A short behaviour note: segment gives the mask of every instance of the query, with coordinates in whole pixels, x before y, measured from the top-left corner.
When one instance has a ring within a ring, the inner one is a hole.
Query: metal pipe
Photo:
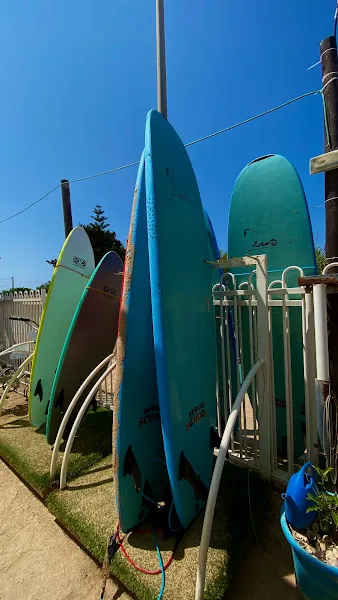
[[[97,365],[93,371],[92,371],[81,385],[74,396],[68,407],[60,425],[54,444],[50,468],[50,476],[51,480],[54,480],[56,473],[56,466],[58,457],[59,449],[65,429],[74,407],[82,394],[94,376],[100,371],[102,367],[110,361],[113,357],[115,353],[112,353]]]
[[[239,410],[248,388],[257,372],[264,363],[264,360],[259,360],[249,372],[244,381],[239,391],[225,428],[215,465],[210,486],[206,508],[203,525],[199,553],[199,560],[195,592],[195,600],[203,600],[204,596],[204,591],[206,567],[207,556],[215,508],[220,482],[227,453],[232,433],[238,416]]]
[[[157,62],[157,96],[158,110],[167,120],[167,101],[166,78],[166,67],[165,44],[164,12],[164,7],[163,0],[156,0],[156,40]]]
[[[2,411],[5,401],[5,400],[11,387],[15,380],[21,376],[25,369],[25,367],[32,359],[34,353],[33,353],[27,357],[20,365],[13,375],[9,380],[1,397],[0,402],[0,416]]]
[[[60,490],[64,489],[66,485],[67,473],[69,458],[74,440],[78,429],[85,414],[87,409],[91,402],[93,397],[101,386],[102,383],[105,379],[112,371],[116,366],[115,362],[109,366],[105,372],[104,372],[88,394],[83,403],[77,415],[68,438],[63,458],[60,477]]]
[[[316,361],[317,379],[324,381],[328,381],[330,379],[329,370],[328,338],[327,325],[327,313],[326,286],[323,284],[313,285],[314,316],[316,355]]]

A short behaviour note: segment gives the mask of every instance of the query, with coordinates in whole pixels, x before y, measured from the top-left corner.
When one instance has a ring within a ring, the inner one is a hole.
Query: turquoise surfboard
[[[137,177],[127,245],[117,344],[116,371],[114,390],[113,455],[115,497],[120,526],[125,533],[148,517],[154,502],[161,502],[169,485],[164,453],[156,375],[151,307],[146,211],[144,156],[142,155]]]
[[[64,243],[55,267],[39,327],[32,367],[29,397],[29,416],[32,426],[39,427],[46,422],[49,401],[56,369],[69,327],[84,289],[95,268],[94,256],[90,241],[83,227],[75,227],[71,232]]]
[[[150,277],[156,368],[165,454],[176,513],[183,527],[187,527],[205,503],[213,468],[213,429],[216,423],[215,383],[216,379],[216,352],[214,318],[212,300],[212,269],[205,261],[209,255],[208,239],[200,196],[194,172],[184,145],[173,128],[161,114],[153,110],[148,114],[146,123],[145,148],[147,213]]]
[[[230,414],[229,391],[223,389],[222,349],[222,342],[220,330],[220,319],[221,315],[220,306],[215,305],[216,335],[217,361],[218,384],[222,430],[223,432],[226,422],[226,416]],[[233,316],[232,311],[228,310],[229,339],[230,353],[230,367],[232,375],[231,379],[232,383],[232,389],[231,391],[232,405],[236,398],[238,386],[237,385],[236,358],[236,351]],[[220,258],[220,252],[212,223],[206,210],[204,210],[205,220],[208,238],[209,250],[209,260],[215,261]],[[224,273],[223,269],[212,269],[213,277],[212,286],[219,284]],[[224,336],[224,351],[225,381],[228,381],[228,356],[226,340]],[[227,285],[225,280],[223,285]],[[224,403],[226,398],[226,408]]]
[[[106,357],[110,354],[116,342],[122,280],[123,262],[117,253],[110,251],[100,261],[87,284],[84,290],[69,328],[60,358],[54,380],[50,398],[46,431],[47,443],[53,444],[63,417],[74,395],[82,383],[95,367]],[[74,421],[78,412],[89,389],[87,389],[80,398],[68,424],[68,430]],[[91,380],[92,387],[106,367]]]
[[[277,155],[268,155],[254,161],[245,167],[236,181],[231,202],[228,230],[228,249],[230,258],[248,255],[266,254],[268,262],[268,283],[281,279],[283,270],[288,266],[296,265],[302,268],[305,275],[311,275],[316,273],[315,253],[310,219],[305,194],[299,177],[295,169],[284,157]],[[295,457],[301,456],[305,447],[305,403],[301,307],[289,307],[292,380],[292,393],[294,409],[294,447]],[[283,341],[283,321],[281,308],[272,307],[273,350],[276,416],[277,428],[277,450],[279,456],[286,456],[286,422]],[[244,369],[246,374],[250,368],[249,357],[249,331],[247,311],[243,310]],[[248,280],[249,270],[245,268],[232,269],[236,275],[237,285]],[[292,271],[286,275],[287,287],[298,286],[298,271]]]

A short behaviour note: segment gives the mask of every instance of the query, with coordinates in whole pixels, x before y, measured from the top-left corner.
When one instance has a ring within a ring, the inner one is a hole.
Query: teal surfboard
[[[217,356],[217,371],[218,377],[217,381],[220,407],[221,426],[222,432],[225,426],[227,417],[230,413],[229,390],[224,388],[223,381],[222,354],[222,343],[220,322],[221,316],[220,306],[215,305],[215,325]],[[232,383],[231,394],[232,405],[236,398],[238,388],[237,383],[236,358],[236,350],[234,330],[233,314],[230,309],[228,312],[229,342],[229,352],[227,345],[226,331],[224,329],[224,336],[223,340],[224,346],[224,362],[225,382],[228,382],[229,362],[232,375],[231,378]],[[205,220],[208,238],[209,252],[209,260],[214,261],[220,259],[220,252],[212,223],[210,218],[206,210],[204,210]],[[212,269],[213,278],[212,282],[213,286],[217,285],[219,290],[221,279],[224,273],[224,269]],[[226,285],[227,281],[223,280],[223,285]]]
[[[214,318],[212,302],[212,270],[205,261],[209,255],[208,239],[201,200],[194,172],[184,145],[173,128],[163,116],[155,110],[147,115],[145,146],[147,214],[151,292],[156,368],[165,453],[175,508],[182,526],[186,528],[205,503],[213,468],[213,429],[216,423],[215,383],[216,379],[216,353]]]
[[[47,442],[53,444],[63,417],[74,395],[82,383],[91,372],[104,358],[110,354],[116,342],[122,280],[123,263],[120,257],[114,252],[108,252],[100,261],[87,284],[80,299],[65,340],[52,387],[47,420],[46,434]],[[89,389],[80,397],[78,404],[74,409],[68,425],[68,430],[73,422]],[[91,380],[92,387],[106,367]]]
[[[315,254],[311,224],[305,195],[300,179],[295,169],[283,156],[269,155],[256,160],[245,167],[236,181],[231,202],[228,231],[228,249],[230,257],[241,257],[247,255],[267,254],[268,264],[268,283],[281,279],[283,270],[288,266],[296,265],[302,268],[305,275],[316,274]],[[289,307],[290,320],[292,371],[292,393],[294,409],[294,447],[295,457],[301,456],[305,447],[305,411],[301,307]],[[286,456],[286,423],[283,342],[283,321],[281,308],[272,307],[273,350],[276,416],[277,426],[277,449],[279,456]],[[244,368],[246,374],[250,368],[249,355],[249,331],[247,310],[242,310],[243,324]],[[247,281],[250,270],[243,268],[231,270],[236,274],[237,286],[243,281]],[[298,286],[298,271],[292,271],[286,275],[287,287]]]
[[[38,427],[45,423],[47,419],[48,405],[56,369],[69,327],[84,289],[95,268],[94,256],[90,241],[83,227],[76,227],[71,231],[62,248],[53,274],[39,328],[32,367],[29,397],[29,417],[32,425]]]
[[[117,345],[116,370],[114,390],[113,453],[115,497],[120,526],[125,533],[148,517],[154,502],[161,502],[169,485],[164,453],[156,375],[151,307],[146,211],[144,159],[142,155],[137,177],[127,246]]]

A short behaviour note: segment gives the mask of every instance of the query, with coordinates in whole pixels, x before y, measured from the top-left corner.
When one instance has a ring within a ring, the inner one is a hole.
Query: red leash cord
[[[119,526],[118,524],[117,533],[117,539],[123,553],[126,558],[131,565],[139,571],[145,574],[152,575],[157,575],[162,573],[162,569],[158,569],[154,571],[147,570],[136,564],[127,552],[120,537],[119,530]],[[173,560],[174,554],[174,550],[167,562],[164,566],[164,570],[165,570],[169,567]]]

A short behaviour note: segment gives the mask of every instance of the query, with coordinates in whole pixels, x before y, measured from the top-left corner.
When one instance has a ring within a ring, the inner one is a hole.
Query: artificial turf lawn
[[[51,488],[55,486],[55,482],[51,482],[49,474],[52,452],[51,447],[47,445],[45,438],[45,425],[38,429],[29,425],[27,401],[17,394],[15,405],[13,399],[6,404],[0,419],[0,456],[12,466],[25,481],[42,497],[46,497]],[[112,439],[112,412],[107,410],[99,409],[95,412],[89,411],[82,423],[75,438],[69,462],[68,473],[69,478],[74,477],[87,469],[92,465],[111,453]],[[61,444],[56,479],[58,479],[61,465],[64,444]]]
[[[113,495],[111,457],[107,457],[84,474],[68,483],[67,489],[53,492],[48,496],[47,504],[51,511],[101,563],[104,558],[109,537],[116,529],[117,520]],[[253,533],[248,498],[248,472],[226,463],[216,510],[208,557],[205,600],[221,600],[224,596],[235,568],[246,551]],[[185,533],[175,554],[175,559],[166,572],[165,597],[169,599],[185,600],[194,596],[199,547],[204,512],[202,512]],[[111,564],[111,571],[121,582],[141,600],[156,600],[161,584],[161,575],[151,576],[139,572],[130,565],[119,549]],[[130,534],[124,541],[126,549],[136,563],[149,570],[158,570],[158,562],[154,546],[153,536],[150,531],[146,534]],[[257,475],[251,474],[249,482],[251,511],[254,517],[255,527],[258,528],[264,511],[264,499],[267,495],[267,486]],[[165,541],[159,530],[157,536],[164,563],[169,559],[175,540],[174,536]]]

